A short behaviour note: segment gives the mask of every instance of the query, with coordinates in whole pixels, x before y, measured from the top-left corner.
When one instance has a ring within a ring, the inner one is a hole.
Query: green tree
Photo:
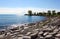
[[[39,13],[37,11],[37,16],[39,16]]]
[[[56,16],[56,11],[54,9],[52,12],[53,17],[54,16]]]
[[[48,9],[47,16],[51,16],[51,11],[49,10]]]
[[[33,15],[37,15],[35,11]]]
[[[56,12],[58,13],[56,14],[60,16],[60,12]]]
[[[43,13],[41,12],[39,12],[39,16],[43,16]]]
[[[29,17],[30,16],[32,15],[32,11],[30,9],[28,12]]]
[[[45,12],[43,12],[43,16],[47,16],[47,13]]]

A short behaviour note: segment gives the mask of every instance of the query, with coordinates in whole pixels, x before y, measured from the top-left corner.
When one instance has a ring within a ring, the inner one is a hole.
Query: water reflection
[[[32,16],[28,16],[27,19],[28,22],[32,22]]]

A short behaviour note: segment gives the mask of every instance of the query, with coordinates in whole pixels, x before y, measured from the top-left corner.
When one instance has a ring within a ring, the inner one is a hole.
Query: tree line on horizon
[[[30,16],[60,16],[60,12],[56,12],[55,10],[50,11],[52,10],[48,10],[47,12],[34,12],[33,14],[32,10],[28,10],[28,14],[24,14]]]

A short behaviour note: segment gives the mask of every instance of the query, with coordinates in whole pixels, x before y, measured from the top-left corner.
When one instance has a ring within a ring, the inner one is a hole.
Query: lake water
[[[21,16],[13,14],[0,14],[0,29],[6,26],[16,24],[22,24],[27,23],[31,23],[44,20],[47,18],[43,16]]]

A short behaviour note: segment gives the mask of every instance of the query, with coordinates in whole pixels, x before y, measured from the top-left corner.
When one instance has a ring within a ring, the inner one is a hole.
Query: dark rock
[[[29,23],[28,26],[36,25],[35,24],[35,23]]]
[[[38,36],[41,36],[39,35],[43,36],[43,32],[41,32],[43,31],[39,32]]]

